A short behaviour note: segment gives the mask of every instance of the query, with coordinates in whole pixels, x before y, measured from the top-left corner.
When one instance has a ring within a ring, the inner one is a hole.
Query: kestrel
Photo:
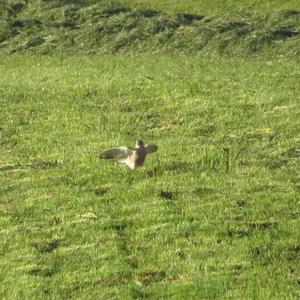
[[[129,168],[134,169],[144,166],[143,165],[147,155],[151,153],[156,152],[158,148],[158,146],[154,144],[152,144],[145,146],[144,142],[141,140],[137,140],[136,143],[135,147],[130,148],[124,147],[120,147],[111,149],[104,152],[100,154],[100,158],[103,159],[110,159],[126,164]]]

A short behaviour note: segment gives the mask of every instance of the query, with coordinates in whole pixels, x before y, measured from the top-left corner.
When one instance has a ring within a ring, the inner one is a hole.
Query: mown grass
[[[2,56],[0,60],[0,135],[1,139],[0,184],[1,259],[0,294],[3,299],[109,299],[173,298],[178,299],[295,299],[299,296],[299,200],[300,124],[299,61],[295,59],[238,59],[192,56],[140,56],[132,54],[125,56],[64,57],[60,56]],[[138,138],[158,144],[160,151],[148,158],[144,168],[133,172],[125,166],[97,159],[99,152],[118,145],[131,145]]]
[[[169,4],[164,4],[162,12],[154,2],[152,8],[147,7],[147,2],[142,6],[135,6],[136,2],[124,3],[89,1],[33,1],[29,3],[10,3],[4,6],[2,16],[0,20],[0,51],[5,53],[28,52],[47,54],[105,54],[133,52],[204,54],[216,53],[231,56],[273,56],[284,55],[290,57],[298,57],[300,52],[300,12],[299,7],[292,2],[287,2],[283,5],[272,5],[273,9],[249,9],[239,1],[234,3],[241,3],[240,10],[235,9],[231,10],[225,7],[234,1],[226,1],[216,6],[214,11],[206,11],[196,10],[191,13],[182,6],[182,2],[178,2],[178,13],[167,9]],[[207,2],[200,1],[200,6],[209,7]],[[259,5],[264,2],[258,0]]]
[[[158,0],[127,0],[119,2],[124,3],[132,7],[148,8],[150,7],[167,11],[179,12],[183,12],[183,11],[209,15],[214,14],[227,13],[231,13],[235,11],[240,11],[269,12],[276,11],[284,9],[300,9],[299,1],[293,0],[284,1],[278,0],[261,1],[253,0],[254,1],[241,0],[237,1],[233,0],[220,1],[216,0],[200,0],[202,1],[194,0],[187,1],[173,0],[162,1]]]

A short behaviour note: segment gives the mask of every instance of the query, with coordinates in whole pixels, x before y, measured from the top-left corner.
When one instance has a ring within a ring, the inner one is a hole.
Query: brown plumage
[[[147,155],[151,153],[156,152],[158,148],[157,145],[152,144],[150,145],[145,146],[144,142],[142,140],[138,140],[140,141],[137,141],[135,147],[131,148],[123,147],[114,148],[106,151],[100,154],[100,158],[103,159],[110,159],[126,164],[129,168],[134,169],[143,166],[145,160]]]

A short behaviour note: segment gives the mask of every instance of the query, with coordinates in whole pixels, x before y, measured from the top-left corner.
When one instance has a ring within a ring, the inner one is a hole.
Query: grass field
[[[0,299],[284,299],[300,299],[300,5],[298,0],[282,1],[209,0],[195,1],[126,0],[122,1],[74,0],[40,0],[21,1],[2,0],[0,6]],[[158,145],[158,152],[148,157],[144,168],[133,171],[123,165],[98,159],[100,152],[116,146],[133,145],[138,138]]]
[[[0,226],[0,297],[4,299],[219,299],[298,299],[300,279],[300,237],[299,233],[300,157],[300,72],[298,59],[245,59],[210,56],[132,55],[79,57],[15,55],[0,57]],[[133,172],[122,165],[97,159],[100,152],[114,146],[133,144],[138,137],[159,146],[158,152],[148,158],[143,169]]]
[[[237,0],[227,0],[223,1],[215,0],[191,0],[187,1],[169,0],[165,1],[157,0],[127,0],[123,1],[119,1],[119,3],[125,3],[131,7],[148,8],[150,7],[167,11],[178,12],[186,11],[187,12],[191,12],[208,15],[215,14],[224,13],[231,13],[235,11],[253,11],[257,13],[268,12],[276,11],[284,9],[300,9],[300,5],[299,1],[295,0],[289,0],[285,1],[277,0]]]
[[[109,1],[97,1],[65,0],[61,1],[49,0],[38,1],[33,0],[27,3],[12,3],[2,6],[0,18],[0,52],[9,54],[27,52],[51,55],[79,55],[112,54],[133,52],[145,53],[145,52],[170,54],[170,53],[195,55],[200,53],[206,55],[213,52],[221,55],[247,57],[264,55],[269,58],[281,55],[288,57],[300,57],[300,4],[293,1],[254,1],[250,3],[245,1],[155,1],[148,7],[150,1],[127,1],[114,5]]]

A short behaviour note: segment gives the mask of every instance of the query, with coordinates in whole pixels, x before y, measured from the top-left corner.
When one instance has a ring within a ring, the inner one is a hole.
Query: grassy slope
[[[171,296],[177,299],[197,297],[214,299],[227,297],[239,299],[299,299],[299,180],[300,73],[298,60],[250,60],[191,57],[112,56],[102,57],[31,57],[22,55],[0,58],[0,132],[1,136],[0,209],[1,296],[6,299],[21,298],[35,299],[56,298],[99,299],[159,298]],[[159,144],[159,152],[148,159],[143,170],[132,172],[124,166],[98,160],[98,152],[111,146],[133,143],[137,137]],[[230,167],[226,173],[226,154],[222,147],[229,147]]]
[[[206,54],[213,52],[229,55],[247,56],[252,55],[275,55],[298,56],[300,52],[300,11],[295,9],[299,7],[292,2],[274,6],[274,10],[267,10],[267,6],[261,6],[247,10],[247,5],[235,6],[231,11],[229,2],[215,7],[215,11],[205,2],[201,2],[200,8],[193,10],[200,15],[191,15],[177,14],[164,7],[165,11],[154,11],[146,7],[147,3],[139,10],[122,6],[108,6],[101,2],[90,1],[88,5],[79,4],[75,1],[70,1],[78,4],[58,5],[56,1],[32,1],[18,10],[18,6],[7,6],[7,12],[0,22],[0,51],[11,53],[28,51],[46,54],[57,53],[80,53],[87,54],[125,52],[132,51],[147,52],[200,53]],[[177,11],[190,10],[179,3]],[[127,3],[134,8],[136,2]],[[207,11],[200,9],[207,6]],[[153,3],[154,8],[160,8]]]
[[[295,0],[281,1],[283,0],[259,0],[261,1],[253,0],[252,1],[246,0],[238,0],[240,1],[232,0],[221,1],[217,0],[191,0],[187,1],[169,0],[164,1],[158,0],[125,0],[120,3],[125,3],[132,7],[147,8],[152,7],[156,9],[160,9],[166,11],[181,12],[185,11],[208,15],[224,13],[230,13],[234,11],[238,11],[243,10],[247,11],[264,12],[270,12],[285,9],[300,9],[300,5],[299,1]]]

